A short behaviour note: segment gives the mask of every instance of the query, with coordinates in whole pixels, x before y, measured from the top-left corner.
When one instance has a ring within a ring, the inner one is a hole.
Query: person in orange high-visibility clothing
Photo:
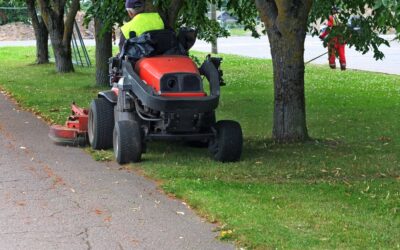
[[[329,64],[330,68],[335,69],[336,69],[336,57],[338,54],[341,70],[346,70],[346,63],[345,48],[346,44],[342,36],[336,36],[329,39],[328,46]],[[339,9],[335,5],[332,9],[327,25],[328,26],[319,37],[323,40],[328,36],[330,32],[335,26],[339,25],[337,14],[339,13]]]

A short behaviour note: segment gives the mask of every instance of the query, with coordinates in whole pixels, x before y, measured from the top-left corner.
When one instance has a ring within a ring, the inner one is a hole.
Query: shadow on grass
[[[147,153],[143,155],[143,162],[141,166],[157,178],[173,179],[177,178],[194,179],[209,179],[227,181],[256,183],[269,182],[279,183],[288,182],[305,182],[309,183],[320,182],[339,182],[357,180],[362,180],[367,178],[394,177],[400,175],[395,160],[392,165],[386,165],[384,169],[380,166],[380,159],[375,157],[373,151],[365,149],[355,151],[350,144],[342,141],[324,140],[319,139],[300,144],[278,144],[269,139],[257,138],[246,138],[243,149],[243,153],[241,161],[233,163],[224,163],[213,161],[207,149],[189,147],[183,142],[148,142]],[[386,157],[396,157],[389,152]],[[383,151],[375,151],[381,155]]]

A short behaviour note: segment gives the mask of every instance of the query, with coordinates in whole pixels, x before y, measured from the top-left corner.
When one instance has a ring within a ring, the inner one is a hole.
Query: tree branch
[[[311,9],[312,4],[313,0],[285,0],[277,2],[278,16],[278,18],[283,17],[287,18],[288,17],[291,19],[307,19],[308,16]]]
[[[174,28],[177,19],[180,11],[183,5],[184,1],[185,0],[172,0],[169,7],[167,15],[167,19],[168,25],[169,27]]]
[[[48,26],[49,18],[51,9],[49,7],[47,0],[38,0],[38,1],[40,8],[42,16],[43,19],[46,25],[47,26]]]
[[[39,28],[39,21],[35,8],[35,0],[26,0],[25,3],[26,1],[27,8],[30,16],[32,20],[32,26],[33,26],[35,30]]]
[[[272,28],[274,25],[275,21],[278,16],[278,9],[275,1],[273,0],[255,0],[256,6],[260,14],[260,16],[262,20],[265,24],[267,28]]]
[[[80,7],[80,1],[78,0],[73,0],[69,9],[66,20],[65,21],[64,32],[63,41],[64,43],[68,43],[71,41],[73,30],[75,19],[77,13]]]

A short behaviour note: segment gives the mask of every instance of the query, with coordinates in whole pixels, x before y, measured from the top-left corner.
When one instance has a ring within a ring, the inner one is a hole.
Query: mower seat
[[[179,49],[179,43],[176,34],[173,30],[167,29],[163,29],[165,30],[157,30],[148,32],[146,33],[150,35],[151,44],[154,48],[155,49],[153,54],[156,55],[180,55],[182,54],[180,50]]]
[[[154,55],[188,55],[189,50],[194,44],[196,40],[197,36],[197,32],[193,29],[184,28],[180,28],[178,35],[171,29],[157,30],[147,32],[150,36],[152,44],[155,49]]]
[[[194,43],[195,37],[187,38],[187,35],[180,32],[179,39],[174,31],[169,29],[162,30],[156,30],[147,32],[138,37],[134,37],[129,39],[125,41],[123,48],[120,55],[121,59],[127,55],[131,62],[135,62],[144,57],[149,57],[161,55],[188,55],[188,50]]]

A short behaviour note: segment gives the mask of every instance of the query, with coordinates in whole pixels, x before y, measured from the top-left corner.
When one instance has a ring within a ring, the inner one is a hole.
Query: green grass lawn
[[[222,96],[217,119],[234,119],[241,123],[244,134],[244,149],[242,162],[225,164],[212,161],[206,149],[188,148],[180,143],[150,143],[142,163],[133,165],[134,168],[143,170],[146,175],[161,181],[163,190],[187,201],[201,215],[221,224],[221,238],[235,240],[239,245],[254,249],[288,248],[337,249],[400,249],[400,76],[380,74],[349,70],[345,72],[329,70],[327,66],[306,66],[306,92],[308,129],[314,141],[303,144],[279,145],[271,141],[273,96],[272,67],[270,60],[251,59],[235,56],[223,55],[225,76],[227,86],[222,88]],[[77,69],[77,73],[61,75],[54,72],[54,65],[40,66],[34,65],[34,48],[0,48],[0,86],[9,92],[24,106],[42,114],[47,119],[62,124],[69,113],[69,104],[73,101],[86,107],[99,89],[94,88],[94,69]],[[102,153],[97,158],[109,158]]]

